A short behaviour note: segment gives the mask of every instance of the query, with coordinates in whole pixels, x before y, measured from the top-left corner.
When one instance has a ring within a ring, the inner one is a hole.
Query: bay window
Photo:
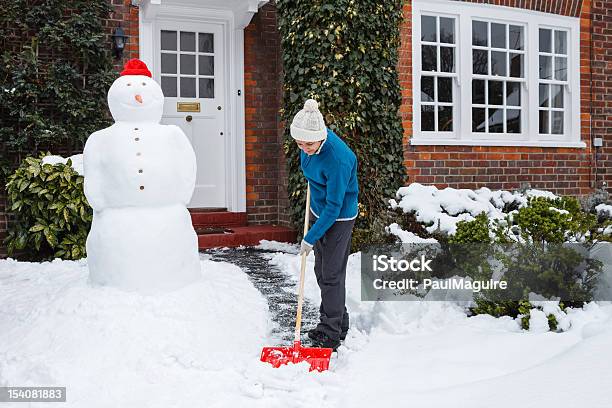
[[[556,146],[585,147],[580,140],[579,113],[580,104],[579,71],[579,19],[507,7],[439,0],[414,0],[413,5],[413,63],[414,115],[412,144],[520,145],[529,146]]]

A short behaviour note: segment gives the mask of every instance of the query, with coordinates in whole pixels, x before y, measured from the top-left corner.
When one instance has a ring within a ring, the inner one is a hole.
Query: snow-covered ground
[[[327,373],[309,373],[306,363],[275,369],[258,361],[262,346],[276,345],[270,337],[270,317],[265,300],[239,268],[231,264],[202,259],[202,281],[167,295],[148,297],[108,288],[91,287],[87,282],[87,262],[56,261],[38,264],[0,260],[0,386],[50,385],[67,387],[68,407],[397,407],[568,407],[609,408],[612,395],[612,305],[597,302],[567,313],[572,325],[566,333],[539,333],[522,331],[512,318],[467,317],[462,307],[446,302],[360,302],[360,253],[350,256],[347,277],[347,304],[351,314],[351,331]],[[269,261],[295,280],[299,271],[299,257],[292,248],[264,243],[268,250],[277,248],[279,252],[268,255]],[[306,296],[315,303],[319,301],[311,254],[308,265]]]

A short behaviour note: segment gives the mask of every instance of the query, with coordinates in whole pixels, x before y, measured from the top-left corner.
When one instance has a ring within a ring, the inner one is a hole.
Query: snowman
[[[93,133],[87,140],[84,151],[84,192],[93,210],[93,222],[86,242],[91,283],[150,294],[178,289],[201,278],[197,239],[186,204],[190,201],[194,189],[196,173],[195,152],[180,127],[160,124],[163,111],[164,95],[145,64],[141,60],[134,59],[129,61],[108,92],[108,104],[115,122],[112,126]]]

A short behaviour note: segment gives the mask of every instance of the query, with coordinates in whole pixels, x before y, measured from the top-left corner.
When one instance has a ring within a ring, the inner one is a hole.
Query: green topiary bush
[[[23,259],[36,261],[52,259],[56,257],[64,259],[78,259],[86,256],[85,245],[92,218],[92,210],[87,201],[83,191],[84,178],[71,167],[71,160],[66,164],[42,164],[42,158],[47,154],[42,154],[39,158],[29,157],[24,160],[16,171],[8,178],[7,191],[8,209],[16,214],[16,221],[9,226],[9,232],[6,240],[9,255],[13,256],[16,252],[23,253]]]
[[[277,0],[277,4],[284,73],[284,97],[281,118],[287,125],[309,97],[316,99],[329,127],[336,132],[356,153],[358,161],[360,215],[357,220],[355,234],[358,240],[375,239],[379,234],[372,233],[376,221],[386,210],[387,204],[383,197],[394,195],[396,187],[404,183],[403,153],[402,144],[403,130],[398,112],[401,102],[400,90],[396,67],[398,62],[399,28],[402,16],[400,0],[383,1],[373,0],[333,0],[311,1]],[[288,190],[294,224],[298,226],[303,218],[306,184],[299,167],[299,151],[286,126],[284,147],[288,160]]]

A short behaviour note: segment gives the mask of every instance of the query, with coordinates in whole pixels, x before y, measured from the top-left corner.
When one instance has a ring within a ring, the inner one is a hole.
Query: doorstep
[[[296,243],[297,235],[295,230],[287,227],[267,224],[261,225],[247,225],[247,216],[246,212],[242,213],[236,212],[229,212],[224,209],[190,209],[193,226],[198,236],[198,244],[199,250],[222,247],[254,246],[259,244],[261,240],[272,240],[282,242]]]

